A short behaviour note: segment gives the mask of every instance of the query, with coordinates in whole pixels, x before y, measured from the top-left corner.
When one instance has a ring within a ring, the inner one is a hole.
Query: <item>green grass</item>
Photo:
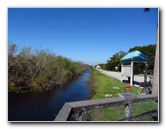
[[[94,69],[92,69],[91,81],[90,84],[92,87],[94,93],[91,99],[95,99],[112,98],[119,97],[118,94],[119,93],[125,93],[126,91],[125,92],[126,83],[122,82],[120,82],[120,80],[115,79],[109,76],[105,75]],[[98,110],[93,110],[89,115],[89,120],[92,121],[114,121],[122,119],[126,118],[125,117],[125,109],[124,105],[121,105],[119,106],[103,108],[102,108]],[[146,101],[148,102],[134,103],[132,105],[132,115],[135,116],[148,111],[155,110],[158,104],[153,101]],[[137,96],[138,95],[136,91],[136,88],[138,87],[132,86],[132,88],[131,93]],[[142,120],[144,121],[153,121],[153,120],[150,116],[150,118]],[[104,96],[107,94],[111,94],[113,96],[106,97]],[[115,89],[112,87],[117,87],[120,89]]]
[[[91,111],[88,115],[89,115],[87,120],[92,121],[116,121],[121,120],[126,118],[125,111],[125,105],[120,105],[116,106],[113,106],[99,109],[95,109]],[[148,102],[144,102],[132,103],[132,115],[133,117],[147,112],[149,111],[156,110],[157,105],[158,104],[153,101],[146,101]],[[139,121],[154,121],[156,120],[152,117],[148,117],[146,118],[142,117],[142,120]]]
[[[125,118],[125,114],[124,105],[119,105],[121,106],[111,107],[103,108],[96,110],[98,109],[96,109],[89,113],[89,121],[115,121],[120,120]]]
[[[94,92],[92,98],[93,99],[99,99],[106,98],[110,97],[108,98],[113,98],[118,97],[118,93],[125,93],[126,91],[125,92],[126,83],[122,82],[119,81],[121,80],[118,80],[109,76],[105,75],[94,69],[92,69],[92,71],[91,80],[92,80],[90,84],[93,88]],[[136,88],[137,87],[133,86],[132,87],[131,93],[135,94],[136,95],[137,95]],[[113,96],[111,96],[105,97],[106,94],[111,95]],[[120,89],[114,89],[114,87],[118,87]]]

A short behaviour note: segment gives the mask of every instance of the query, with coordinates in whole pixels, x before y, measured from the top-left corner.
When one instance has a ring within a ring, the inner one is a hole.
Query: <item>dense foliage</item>
[[[107,70],[116,71],[121,71],[121,63],[120,59],[125,55],[126,55],[126,52],[122,51],[119,52],[115,54],[111,57],[110,56],[109,60],[107,60],[106,68]]]
[[[147,46],[137,46],[133,48],[130,48],[128,52],[130,52],[136,50],[137,50],[149,57],[148,66],[148,71],[153,71],[154,67],[154,63],[155,55],[156,45],[151,44]],[[103,69],[114,71],[121,71],[121,63],[120,59],[127,54],[127,52],[121,51],[115,54],[111,57],[108,59],[106,64],[99,64],[101,65]],[[135,64],[134,67],[134,73],[143,73],[144,68],[145,68],[144,64]],[[117,66],[117,70],[116,68]]]
[[[23,48],[19,53],[17,47],[15,44],[10,44],[8,50],[8,85],[9,91],[14,91],[18,92],[31,91],[37,90],[44,91],[48,90],[55,86],[62,85],[75,76],[80,74],[88,68],[88,65],[84,64],[81,62],[75,62],[67,58],[61,56],[57,56],[49,51],[43,50],[36,50],[32,52],[31,48]]]
[[[154,67],[155,55],[156,48],[156,44],[151,44],[147,46],[137,46],[133,48],[131,48],[130,47],[129,52],[136,50],[137,50],[149,57],[148,66],[148,71],[153,71]],[[135,73],[141,73],[145,66],[143,65],[145,64],[138,64],[133,67],[135,67],[134,70]]]

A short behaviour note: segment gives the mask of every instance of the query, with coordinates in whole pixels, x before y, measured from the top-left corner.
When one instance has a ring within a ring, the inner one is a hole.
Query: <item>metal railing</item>
[[[72,102],[68,102],[64,104],[64,105],[57,116],[56,115],[55,121],[158,121],[158,95],[153,94],[149,95],[134,96],[133,94],[129,93],[122,93],[124,94],[119,94],[119,98],[109,98],[103,99],[91,100]]]

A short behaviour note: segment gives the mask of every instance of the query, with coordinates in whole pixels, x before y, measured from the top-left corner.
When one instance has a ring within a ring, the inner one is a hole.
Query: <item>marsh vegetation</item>
[[[30,48],[23,48],[19,50],[16,44],[10,44],[8,47],[8,87],[9,91],[19,92],[36,91],[45,91],[49,90],[53,87],[58,86],[62,86],[62,85],[76,76],[79,75],[89,67],[88,65],[78,61],[72,61],[71,59],[61,56],[57,56],[52,52],[48,50],[33,50]]]

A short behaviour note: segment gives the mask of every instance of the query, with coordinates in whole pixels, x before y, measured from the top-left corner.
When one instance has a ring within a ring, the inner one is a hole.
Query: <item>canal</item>
[[[88,70],[83,73],[83,74],[76,78],[66,85],[62,87],[57,87],[49,91],[45,92],[36,92],[17,94],[19,93],[9,93],[8,96],[8,121],[53,121],[58,113],[60,109],[61,109],[65,102],[70,102],[75,101],[86,100],[90,98],[91,94],[91,88],[88,84],[88,83],[91,72],[92,71]]]

